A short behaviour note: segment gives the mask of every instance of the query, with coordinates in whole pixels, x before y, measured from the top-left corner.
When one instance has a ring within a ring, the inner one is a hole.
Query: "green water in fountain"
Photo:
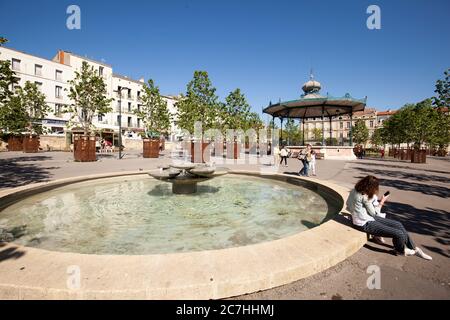
[[[278,239],[294,234],[320,224],[326,218],[329,208],[324,198],[309,189],[272,179],[230,174],[198,184],[198,194],[188,195],[173,195],[170,183],[159,181],[144,175],[102,179],[72,184],[28,197],[0,211],[0,232],[13,234],[15,243],[49,250],[95,254],[150,254],[195,251],[235,247]]]

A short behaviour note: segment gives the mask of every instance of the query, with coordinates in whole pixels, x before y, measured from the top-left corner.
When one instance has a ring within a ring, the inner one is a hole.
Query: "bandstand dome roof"
[[[311,118],[320,117],[323,115],[327,117],[332,117],[347,114],[351,114],[365,109],[367,98],[359,99],[354,98],[348,93],[341,97],[335,97],[328,94],[324,96],[320,94],[321,85],[319,81],[314,80],[312,74],[310,80],[305,83],[302,88],[304,92],[300,99],[287,101],[281,101],[275,104],[270,103],[268,107],[264,108],[263,112],[274,117],[291,118]]]

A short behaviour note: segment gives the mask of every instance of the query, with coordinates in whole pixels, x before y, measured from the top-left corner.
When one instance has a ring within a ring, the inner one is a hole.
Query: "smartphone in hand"
[[[390,195],[390,191],[388,191],[384,193],[384,197],[388,197]]]

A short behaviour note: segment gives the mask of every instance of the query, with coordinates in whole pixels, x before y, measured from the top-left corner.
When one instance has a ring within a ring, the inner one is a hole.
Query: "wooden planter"
[[[191,142],[191,162],[196,163],[205,163],[210,161],[210,143],[204,142]]]
[[[39,143],[39,137],[37,136],[29,135],[31,136],[25,136],[23,139],[23,152],[28,153],[37,153],[39,150],[40,141]]]
[[[8,151],[22,151],[23,149],[23,137],[21,136],[10,136],[8,139],[8,147],[7,145]]]
[[[411,162],[414,163],[426,163],[426,150],[412,150]]]
[[[144,139],[143,142],[143,157],[146,158],[159,158],[160,139]]]
[[[240,147],[240,145],[236,142],[232,143],[227,143],[226,153],[227,157],[227,159],[239,159]]]
[[[88,136],[74,135],[74,160],[81,162],[91,162],[96,161],[96,150],[95,141],[96,141],[94,136]]]

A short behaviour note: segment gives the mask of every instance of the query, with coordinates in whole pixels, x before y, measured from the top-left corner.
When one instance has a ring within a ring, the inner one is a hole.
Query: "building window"
[[[12,69],[15,70],[20,71],[20,62],[22,62],[18,59],[14,59],[13,57],[12,62]]]
[[[340,122],[340,129],[343,129],[343,122]]]
[[[139,91],[137,91],[137,99],[140,100],[141,98],[140,94],[142,93]]]
[[[373,128],[374,126],[374,121],[370,121],[370,127]]]
[[[61,117],[62,113],[62,107],[64,107],[60,104],[55,104],[55,108],[54,112],[55,116],[60,117]]]
[[[128,127],[132,127],[132,117],[128,117],[127,121],[127,125]]]
[[[38,76],[42,76],[42,65],[35,64],[35,75]]]
[[[102,77],[103,77],[104,71],[104,67],[100,66],[99,67],[99,76]]]
[[[60,81],[62,81],[62,71],[58,70],[56,70],[55,73],[55,80]]]
[[[117,115],[117,124],[118,126],[121,121],[120,115]]]
[[[42,91],[42,82],[38,82],[36,81],[35,83],[38,90],[41,91]]]
[[[347,122],[346,125],[347,129],[350,129],[350,122]]]
[[[140,128],[141,126],[141,120],[139,117],[137,120],[137,127]]]
[[[139,103],[137,106],[137,111],[140,112],[141,110],[141,106]]]
[[[121,102],[119,99],[117,102],[117,111],[119,112],[121,109]]]
[[[62,98],[62,87],[58,86],[56,86],[55,89],[55,97],[58,98]]]
[[[98,122],[102,122],[103,120],[103,115],[101,114],[99,114],[97,118],[98,118]]]
[[[131,112],[131,108],[132,108],[131,102],[128,102],[128,112]]]
[[[131,89],[128,89],[128,96],[127,94],[129,100],[130,98],[131,100]]]

